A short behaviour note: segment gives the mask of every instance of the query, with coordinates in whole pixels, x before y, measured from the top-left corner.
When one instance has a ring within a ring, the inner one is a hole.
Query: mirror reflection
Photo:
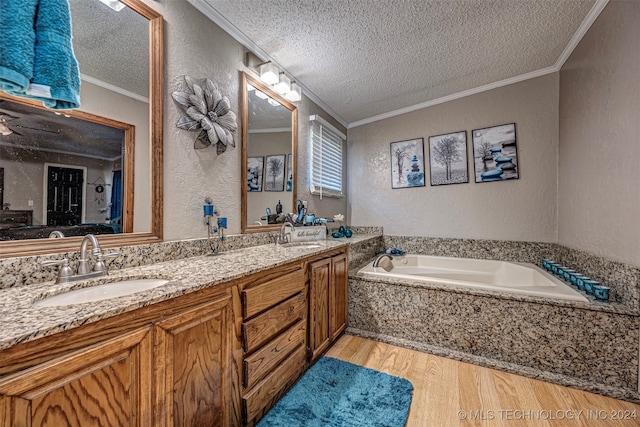
[[[245,166],[243,171],[245,187],[243,189],[243,231],[263,231],[270,227],[277,227],[286,220],[286,214],[294,212],[295,190],[295,150],[297,138],[296,132],[297,108],[252,76],[244,74],[243,111],[243,162]]]
[[[100,229],[62,230],[66,237],[89,233],[100,234],[101,243],[106,247],[128,244],[149,243],[162,240],[162,181],[163,21],[161,16],[140,0],[120,0],[126,7],[116,10],[97,0],[69,0],[72,21],[74,52],[78,61],[81,75],[81,105],[79,110],[61,111],[62,115],[55,118],[38,117],[3,102],[1,111],[11,121],[2,123],[9,130],[0,134],[0,185],[3,203],[10,203],[8,208],[21,214],[3,213],[9,224],[36,227],[76,227],[80,224],[96,226]],[[75,249],[79,238],[35,240],[46,236],[44,231],[38,235],[21,236],[27,239],[24,243],[0,242],[0,256],[18,256]],[[48,179],[77,182],[82,178],[82,184],[76,188],[49,186]],[[62,120],[71,123],[73,118],[81,121],[63,131]],[[20,192],[11,187],[14,181],[19,183]],[[3,101],[16,101],[7,95]],[[18,133],[24,136],[19,142]],[[34,168],[36,157],[39,166]]]
[[[13,240],[45,238],[57,230],[67,237],[88,234],[115,234],[128,231],[130,221],[124,221],[123,214],[124,164],[134,160],[125,156],[127,144],[133,144],[133,126],[85,113],[78,119],[75,112],[53,112],[17,99],[11,100],[0,98],[0,166],[2,178],[0,185],[0,201],[2,208],[0,215],[0,240]]]

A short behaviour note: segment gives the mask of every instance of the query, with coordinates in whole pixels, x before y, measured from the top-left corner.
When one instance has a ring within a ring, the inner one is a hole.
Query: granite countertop
[[[21,343],[33,340],[169,299],[205,288],[218,285],[244,276],[324,252],[331,249],[342,247],[369,239],[371,235],[355,235],[350,239],[334,239],[330,238],[325,241],[311,242],[320,246],[310,248],[290,246],[285,247],[272,244],[222,252],[216,256],[199,256],[112,271],[109,276],[96,279],[64,284],[56,284],[51,281],[38,284],[26,285],[0,290],[0,323],[2,327],[0,334],[0,350]],[[120,279],[141,279],[144,278],[161,278],[168,279],[169,283],[153,289],[129,295],[101,301],[57,307],[40,307],[33,304],[39,300],[74,289],[87,287]]]

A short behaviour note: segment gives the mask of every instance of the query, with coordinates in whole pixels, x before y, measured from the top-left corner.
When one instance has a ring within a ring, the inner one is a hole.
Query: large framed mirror
[[[241,80],[242,88],[242,216],[242,233],[249,233],[279,230],[286,214],[295,211],[296,194],[297,118],[297,107],[291,103],[257,78],[243,71]]]
[[[0,240],[0,258],[78,250],[83,235],[74,228],[85,228],[86,232],[96,234],[103,248],[163,241],[163,83],[164,75],[163,17],[140,0],[122,0],[110,3],[116,7],[112,8],[97,0],[70,0],[74,48],[81,72],[81,107],[77,110],[58,111],[57,120],[38,117],[42,109],[37,103],[1,95],[0,110],[8,114],[0,138],[0,168],[4,168],[2,191],[4,206],[3,213],[9,224],[1,227],[43,228],[42,233],[59,224],[64,224],[70,235],[63,238],[43,238],[35,232],[4,234],[25,236]],[[77,218],[52,219],[55,213],[47,212],[47,174],[63,173],[57,167],[70,165],[83,180],[78,192],[84,198],[65,201],[65,216],[77,205]],[[26,150],[32,154],[30,162],[37,158],[43,161],[30,176],[27,164],[11,164],[11,159],[5,155],[7,146],[13,151]],[[121,205],[112,210],[112,193],[119,188],[122,193],[119,198]],[[97,160],[108,163],[103,172],[95,173]],[[64,132],[62,123],[66,121],[78,120],[77,124]],[[19,109],[13,115],[1,107]],[[19,148],[21,142],[32,146]]]

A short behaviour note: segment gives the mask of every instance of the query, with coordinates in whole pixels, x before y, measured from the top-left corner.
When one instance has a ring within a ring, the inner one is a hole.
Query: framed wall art
[[[258,192],[262,191],[263,172],[264,164],[264,157],[260,156],[261,157],[248,157],[247,161],[248,179],[248,188],[247,188],[249,192]]]
[[[425,186],[424,167],[424,147],[423,138],[416,138],[416,139],[394,142],[390,143],[391,159],[391,180],[393,189],[401,188],[420,187]]]
[[[284,155],[270,155],[265,157],[265,166],[264,191],[284,191],[285,177],[285,166],[286,156]]]
[[[457,132],[434,136],[429,137],[429,150],[430,180],[431,186],[464,183],[468,183],[469,179],[468,174],[467,147],[467,134],[465,130]]]
[[[515,123],[511,123],[502,125],[478,129],[472,131],[474,158],[475,182],[479,183],[484,182],[501,181],[519,178],[519,165],[517,153],[517,141],[516,136]]]

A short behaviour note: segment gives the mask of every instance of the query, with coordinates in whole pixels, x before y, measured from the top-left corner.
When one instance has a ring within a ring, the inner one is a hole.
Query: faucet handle
[[[108,267],[105,261],[105,258],[113,258],[118,256],[119,254],[116,252],[110,252],[106,253],[99,253],[97,256],[96,262],[93,271],[96,272],[102,272],[106,275],[108,275]]]
[[[57,278],[56,283],[60,283],[66,281],[65,279],[72,277],[74,273],[69,264],[68,258],[64,258],[60,260],[46,260],[39,263],[43,266],[62,265],[59,270]]]

